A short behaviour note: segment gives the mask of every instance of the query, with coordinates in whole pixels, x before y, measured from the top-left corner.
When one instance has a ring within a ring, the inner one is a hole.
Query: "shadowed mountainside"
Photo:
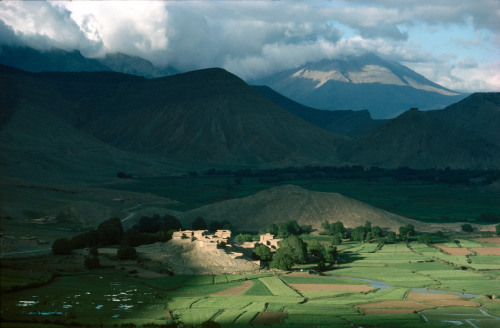
[[[500,148],[468,131],[436,118],[430,113],[413,109],[391,120],[376,130],[343,146],[341,150],[344,159],[356,163],[361,163],[365,165],[396,168],[405,166],[420,169],[432,167],[437,168],[444,168],[449,167],[454,169],[469,168],[486,168],[498,167],[500,162]]]
[[[353,110],[320,110],[302,105],[280,94],[267,86],[253,86],[253,88],[266,97],[285,109],[307,121],[324,129],[339,134],[354,138],[365,134],[384,124],[388,120],[373,120],[367,110],[351,111]]]
[[[239,165],[257,165],[264,164],[285,165],[317,163],[337,164],[336,149],[346,139],[319,128],[295,116],[259,94],[239,78],[221,69],[210,69],[150,80],[134,76],[110,72],[80,73],[28,73],[2,66],[2,83],[9,86],[9,94],[0,100],[7,105],[1,119],[4,125],[9,124],[11,116],[18,110],[21,103],[30,103],[33,110],[43,109],[57,120],[67,122],[77,130],[103,143],[131,153],[145,154],[197,167],[206,164]],[[48,116],[39,123],[51,124],[52,119]],[[31,139],[29,147],[37,147],[37,139]],[[28,120],[31,115],[21,115]],[[42,141],[40,151],[44,154]]]
[[[365,224],[366,220],[370,220],[373,225],[378,225],[383,228],[388,228],[395,231],[402,225],[413,224],[417,230],[424,231],[428,230],[428,225],[424,223],[402,217],[374,207],[362,202],[341,195],[337,193],[329,193],[312,191],[293,185],[286,185],[261,191],[253,195],[242,198],[230,200],[208,205],[180,214],[184,226],[190,226],[190,222],[201,216],[208,222],[215,220],[227,220],[240,229],[258,230],[266,227],[272,223],[284,222],[295,219],[301,225],[310,225],[317,230],[325,220],[331,222],[342,221],[346,227],[351,228]]]
[[[442,110],[429,111],[429,113],[442,120],[450,123],[467,131],[472,132],[494,144],[500,148],[500,92],[493,92],[491,93],[476,93],[471,95],[458,103],[453,104]]]

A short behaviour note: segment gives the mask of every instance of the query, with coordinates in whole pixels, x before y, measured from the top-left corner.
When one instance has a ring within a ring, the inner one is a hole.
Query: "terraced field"
[[[298,326],[325,327],[377,326],[382,327],[453,327],[460,325],[489,328],[500,326],[500,301],[491,295],[500,295],[500,273],[499,255],[479,255],[479,251],[466,255],[450,255],[437,247],[416,243],[387,244],[380,248],[375,245],[345,242],[341,254],[343,261],[338,267],[322,276],[305,272],[288,274],[266,273],[245,275],[173,276],[151,279],[140,278],[120,270],[104,269],[58,277],[42,286],[1,294],[2,328],[7,323],[47,322],[55,324],[113,327],[134,324],[139,327],[149,324],[163,324],[167,318],[167,311],[171,311],[176,319],[190,325],[198,325],[207,320],[213,320],[227,327],[240,327],[270,323]],[[464,240],[446,245],[450,248],[485,249],[500,247],[490,241]],[[27,283],[40,277],[27,274]],[[10,271],[2,271],[3,276]]]

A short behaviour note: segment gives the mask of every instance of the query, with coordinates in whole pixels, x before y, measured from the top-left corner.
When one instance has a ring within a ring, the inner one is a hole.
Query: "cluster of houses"
[[[183,231],[178,231],[173,233],[171,242],[175,244],[193,243],[197,246],[204,249],[212,249],[223,248],[230,242],[231,234],[231,230],[217,230],[214,234],[210,234],[207,230],[187,230]],[[260,235],[259,242],[245,242],[240,246],[247,248],[254,248],[259,244],[263,244],[270,248],[271,251],[278,249],[278,242],[283,239],[276,239],[274,235],[267,233]]]

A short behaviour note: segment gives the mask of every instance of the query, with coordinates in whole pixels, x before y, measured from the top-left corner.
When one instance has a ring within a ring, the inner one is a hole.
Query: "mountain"
[[[433,168],[444,168],[449,167],[455,169],[491,168],[500,166],[500,148],[474,134],[452,124],[434,117],[431,113],[412,109],[393,119],[370,133],[344,145],[340,151],[345,159],[357,164],[394,168],[405,166],[418,169]]]
[[[320,109],[337,110],[359,110],[368,109],[373,117],[377,119],[393,118],[409,108],[417,107],[423,110],[438,109],[463,99],[465,95],[452,91],[432,82],[410,69],[396,62],[389,62],[371,53],[361,55],[344,59],[329,60],[325,59],[307,64],[298,68],[284,71],[252,82],[253,84],[266,85],[287,97],[307,106]]]
[[[92,137],[73,126],[61,116],[52,111],[52,105],[62,102],[45,81],[35,74],[26,73],[0,65],[0,85],[5,92],[0,97],[2,112],[0,119],[0,174],[4,177],[9,176],[28,180],[55,183],[63,181],[83,180],[88,181],[96,180],[100,177],[114,177],[119,170],[137,175],[162,174],[169,172],[180,172],[165,161],[149,156],[140,156],[116,148]]]
[[[135,56],[131,56],[121,53],[106,54],[104,58],[86,58],[78,50],[70,51],[55,48],[48,51],[41,51],[28,47],[4,45],[0,47],[0,64],[20,69],[31,72],[82,72],[111,71],[153,78],[176,74],[179,72],[172,67],[162,68],[157,68],[150,62],[142,58]]]
[[[500,147],[500,92],[494,93],[475,93],[455,104],[449,106],[443,110],[428,112],[436,117],[473,133]]]
[[[98,58],[99,62],[107,67],[112,71],[141,76],[148,78],[153,78],[167,76],[180,73],[175,68],[169,67],[161,69],[156,67],[150,62],[138,56],[131,56],[121,53],[114,53],[112,54],[108,54],[103,58]]]
[[[373,120],[367,110],[351,111],[353,110],[320,110],[302,105],[280,94],[267,86],[253,86],[253,88],[266,97],[285,109],[307,121],[326,130],[342,135],[350,137],[358,137],[371,131],[384,124],[387,120]]]
[[[11,98],[3,101],[17,103],[29,102],[34,110],[42,108],[58,119],[68,123],[75,129],[100,142],[129,153],[139,154],[179,163],[187,167],[199,167],[205,165],[258,165],[262,164],[285,165],[303,165],[311,163],[324,163],[337,164],[336,149],[346,139],[319,128],[291,114],[258,93],[239,78],[221,69],[209,69],[149,80],[141,77],[110,72],[52,73],[29,73],[3,67],[2,81],[10,80],[7,84],[12,85]]]
[[[286,185],[261,191],[255,194],[242,198],[229,200],[207,205],[197,209],[180,214],[184,226],[190,226],[190,222],[201,216],[208,222],[215,220],[227,220],[240,229],[257,230],[265,228],[272,223],[284,222],[295,219],[301,225],[310,225],[315,229],[321,229],[321,224],[325,221],[333,222],[342,221],[345,227],[352,228],[365,224],[366,220],[370,220],[374,225],[395,231],[402,225],[413,224],[418,231],[424,231],[428,228],[427,224],[405,218],[371,206],[367,204],[341,195],[337,193],[331,193],[311,191],[294,185]]]
[[[108,71],[110,69],[95,59],[90,59],[85,57],[77,50],[70,52],[59,49],[53,49],[49,51],[41,51],[28,47],[5,46],[0,46],[0,64],[21,69],[26,71],[35,72],[53,71],[72,72],[87,71],[91,72],[98,71]]]

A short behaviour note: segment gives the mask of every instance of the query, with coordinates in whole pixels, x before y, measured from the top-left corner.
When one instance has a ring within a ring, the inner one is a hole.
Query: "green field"
[[[248,327],[260,312],[284,312],[281,323],[285,325],[303,326],[348,327],[354,325],[378,327],[453,327],[459,322],[466,324],[469,319],[478,327],[494,327],[500,324],[500,302],[486,295],[500,295],[500,284],[498,256],[491,257],[492,261],[487,261],[485,257],[471,256],[473,263],[467,263],[467,257],[447,255],[433,247],[417,243],[388,244],[374,251],[373,244],[349,243],[349,247],[340,255],[348,260],[326,274],[331,277],[312,275],[293,276],[268,273],[245,275],[166,276],[162,278],[150,279],[139,278],[122,271],[102,269],[65,276],[57,277],[51,281],[42,281],[42,286],[30,288],[29,283],[35,280],[44,279],[45,275],[28,271],[17,279],[27,287],[17,291],[1,293],[2,327],[43,327],[48,323],[55,324],[113,327],[134,323],[137,327],[149,324],[161,324],[165,322],[168,309],[181,321],[190,325],[198,325],[207,320],[213,320],[227,327]],[[413,287],[422,292],[437,290],[445,293],[455,292],[471,294],[472,300],[482,307],[480,312],[476,307],[455,306],[435,307],[418,313],[372,314],[363,313],[356,305],[386,302],[403,302]],[[214,293],[242,285],[243,281],[251,281],[252,285],[240,295],[214,295]],[[371,283],[363,279],[375,280],[375,289],[366,293],[349,290],[350,286]],[[13,272],[2,267],[2,287],[13,283]],[[298,291],[293,288],[293,284],[316,286],[315,290]],[[474,262],[488,262],[493,269],[475,267]],[[490,246],[482,242],[470,240],[471,245]],[[327,290],[332,285],[346,287],[335,290]]]

